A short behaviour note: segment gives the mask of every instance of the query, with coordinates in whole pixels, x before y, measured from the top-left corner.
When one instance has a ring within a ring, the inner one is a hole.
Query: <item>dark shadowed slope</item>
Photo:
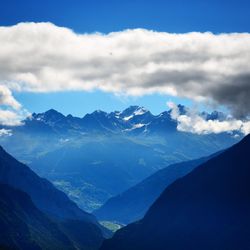
[[[44,212],[54,217],[64,218],[71,219],[83,219],[87,221],[96,222],[94,217],[89,214],[78,208],[76,204],[71,201],[63,192],[56,189],[50,182],[43,178],[41,178],[25,165],[21,163],[14,158],[10,155],[0,146],[0,183],[4,183],[19,189],[29,194],[37,207]]]
[[[216,250],[221,249],[232,250],[239,249],[244,250],[249,249],[250,243],[249,231],[250,223],[250,134],[240,142],[219,155],[206,162],[186,176],[178,180],[168,187],[150,209],[141,221],[132,224],[118,231],[111,240],[106,240],[101,248],[102,250],[111,249],[119,250],[123,249],[130,250],[150,249],[191,250]]]
[[[28,195],[22,191],[12,188],[8,185],[0,184],[0,249],[20,249],[25,250],[52,249],[66,249],[64,250],[76,249],[66,235],[59,229],[57,224],[56,224],[46,217],[47,216],[37,209]]]
[[[74,245],[80,249],[96,249],[101,243],[103,239],[103,235],[102,230],[106,232],[93,216],[83,211],[62,192],[56,189],[50,182],[45,179],[41,178],[26,166],[15,159],[7,153],[5,152],[3,148],[0,148],[0,183],[9,185],[26,193],[30,196],[34,205],[56,223],[60,229],[74,244]]]
[[[199,159],[190,161],[183,162],[171,165],[163,169],[158,171],[144,180],[121,194],[111,198],[99,209],[94,212],[94,216],[95,214],[99,220],[114,221],[122,224],[126,224],[131,223],[140,219],[144,216],[146,212],[149,208],[160,195],[166,187],[173,183],[177,179],[182,177],[192,171],[196,167],[210,158],[208,157],[204,157]]]

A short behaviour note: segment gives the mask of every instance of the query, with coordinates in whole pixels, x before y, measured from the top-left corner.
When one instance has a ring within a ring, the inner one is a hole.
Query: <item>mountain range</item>
[[[48,179],[58,188],[63,191],[84,210],[90,212],[99,208],[110,198],[125,191],[157,171],[171,164],[194,159],[209,155],[226,148],[237,142],[242,136],[236,137],[232,134],[226,133],[199,135],[186,132],[178,131],[176,121],[171,118],[171,110],[165,111],[158,115],[154,115],[147,109],[137,106],[131,106],[123,111],[116,111],[108,113],[98,110],[81,118],[70,115],[66,116],[53,109],[49,110],[44,113],[33,114],[23,121],[23,125],[14,127],[1,127],[11,131],[11,136],[0,136],[0,144],[18,160],[28,165],[39,175]],[[219,119],[223,114],[215,111],[209,114],[204,111],[201,115],[207,119]],[[180,112],[185,114],[185,106],[178,105]]]
[[[250,151],[250,134],[240,142],[216,156],[203,163],[188,174],[168,186],[147,212],[143,219],[129,225],[117,231],[112,239],[104,241],[101,250],[108,250],[112,249],[121,250],[147,250],[151,249],[162,250],[168,249],[177,250],[185,249],[186,250],[213,250],[222,249],[233,250],[238,249],[245,250],[249,249],[250,207],[250,159],[249,155]]]
[[[53,109],[51,109],[43,113],[34,113],[26,118],[23,122],[23,126],[16,127],[15,130],[22,131],[27,129],[29,133],[34,132],[40,132],[52,134],[63,134],[86,133],[100,132],[102,133],[120,133],[137,135],[142,134],[147,135],[160,132],[164,134],[168,132],[176,131],[177,122],[171,118],[171,109],[163,112],[158,115],[153,115],[150,111],[143,107],[137,106],[131,106],[122,111],[116,111],[108,113],[101,110],[97,110],[90,114],[87,114],[81,118],[70,115],[65,116],[59,112]],[[222,112],[214,111],[211,113],[201,112],[202,117],[208,120],[213,120],[225,118],[225,116]],[[178,107],[180,114],[186,114],[186,107],[182,105],[178,105]]]

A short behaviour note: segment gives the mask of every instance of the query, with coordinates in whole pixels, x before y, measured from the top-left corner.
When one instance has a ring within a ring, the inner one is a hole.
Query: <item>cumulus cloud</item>
[[[11,92],[6,86],[0,85],[0,105],[9,106],[16,110],[21,108],[21,104],[16,101],[14,97],[13,97]]]
[[[22,124],[22,120],[30,114],[25,110],[21,110],[17,112],[18,111],[8,110],[1,110],[0,108],[0,123],[1,125],[12,126],[18,126]]]
[[[245,121],[234,119],[229,116],[224,120],[215,119],[215,120],[210,119],[206,119],[197,112],[187,109],[185,114],[180,114],[178,106],[172,102],[168,102],[167,105],[171,110],[171,118],[177,121],[177,129],[180,131],[189,132],[199,134],[205,134],[216,133],[216,134],[224,132],[240,132],[245,135],[250,134],[250,121]]]
[[[3,125],[12,126],[21,125],[21,121],[29,114],[26,110],[22,108],[22,106],[13,96],[11,92],[6,86],[2,85],[0,85],[0,124]],[[2,129],[1,131],[0,129],[0,136],[9,134],[9,130]]]
[[[181,34],[174,34],[162,32],[158,32],[142,29],[127,30],[105,34],[78,34],[69,29],[56,26],[50,23],[21,23],[14,26],[6,27],[0,27],[0,80],[7,87],[15,91],[49,92],[54,91],[81,90],[87,91],[97,89],[118,94],[133,95],[141,95],[158,92],[226,106],[231,110],[235,117],[244,117],[249,115],[250,105],[250,33],[242,33],[218,34],[196,32]]]

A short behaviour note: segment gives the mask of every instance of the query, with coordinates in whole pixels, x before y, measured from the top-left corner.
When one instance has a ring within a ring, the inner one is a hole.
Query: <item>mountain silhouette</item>
[[[31,199],[27,194],[19,190],[12,188],[8,185],[0,184],[0,249],[21,249],[26,250],[55,249],[75,249],[72,243],[66,235],[60,230],[58,225],[50,220],[47,216],[36,208]]]
[[[184,176],[190,172],[195,168],[213,156],[208,157],[203,157],[199,159],[195,160],[187,161],[170,165],[158,171],[145,179],[141,182],[122,193],[116,196],[110,198],[104,205],[94,212],[99,220],[112,221],[117,222],[123,224],[128,224],[143,218],[143,217],[149,208],[160,195],[164,190],[165,188],[171,184],[176,180]]]
[[[250,245],[249,233],[250,221],[250,134],[241,141],[217,156],[202,164],[186,176],[176,181],[167,188],[151,207],[143,219],[135,223],[129,225],[116,232],[113,238],[104,242],[101,250],[113,249],[120,250],[145,250],[149,249],[194,250],[215,250],[219,249],[236,250],[234,249],[248,250]]]
[[[99,246],[103,239],[108,233],[97,221],[94,216],[83,211],[62,192],[56,189],[50,182],[43,178],[41,178],[25,165],[18,161],[10,155],[0,146],[0,184],[11,187],[9,188],[5,188],[6,192],[3,192],[3,198],[9,198],[6,201],[3,199],[2,202],[7,204],[10,209],[6,209],[1,215],[2,217],[11,218],[11,214],[9,215],[5,213],[8,210],[13,212],[27,226],[28,223],[27,234],[31,234],[31,238],[27,238],[28,241],[32,239],[33,229],[37,227],[38,232],[33,232],[39,233],[40,227],[43,228],[42,222],[47,223],[51,223],[52,227],[44,228],[44,234],[47,235],[53,234],[53,228],[58,228],[58,235],[64,233],[71,243],[68,244],[74,246],[73,249],[77,248],[82,249],[88,248],[95,249]],[[4,228],[10,226],[13,233],[13,243],[16,239],[15,236],[22,235],[18,228],[14,228],[15,224],[11,224],[11,222],[7,222],[1,225],[3,233],[8,229]],[[20,194],[18,200],[15,198],[17,195],[15,191],[10,190],[10,188],[17,189]],[[55,245],[57,240],[51,236],[51,241],[55,240]],[[19,206],[21,210],[15,211]],[[32,211],[34,214],[35,218],[32,217]],[[11,204],[13,204],[13,208],[11,208]],[[39,234],[37,236],[39,239]]]

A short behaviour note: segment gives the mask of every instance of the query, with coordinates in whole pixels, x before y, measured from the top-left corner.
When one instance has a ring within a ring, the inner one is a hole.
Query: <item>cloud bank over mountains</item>
[[[21,23],[10,27],[0,27],[0,38],[1,42],[0,53],[0,103],[9,105],[16,110],[21,108],[8,91],[48,92],[74,90],[85,91],[98,90],[123,95],[139,96],[154,93],[160,93],[189,98],[196,101],[202,101],[212,105],[225,105],[236,119],[245,119],[250,113],[250,33],[213,34],[208,32],[204,33],[195,32],[182,34],[175,34],[163,32],[158,32],[142,29],[127,30],[105,34],[96,33],[90,34],[79,34],[67,28],[59,27],[51,23]]]
[[[204,134],[217,133],[215,134],[226,132],[233,133],[231,132],[239,131],[243,134],[246,135],[250,133],[250,121],[244,121],[233,118],[229,116],[223,119],[207,119],[193,109],[187,109],[185,114],[181,114],[179,108],[176,104],[172,102],[168,102],[167,105],[171,110],[171,118],[177,121],[177,130],[185,132],[189,132],[197,134]]]

